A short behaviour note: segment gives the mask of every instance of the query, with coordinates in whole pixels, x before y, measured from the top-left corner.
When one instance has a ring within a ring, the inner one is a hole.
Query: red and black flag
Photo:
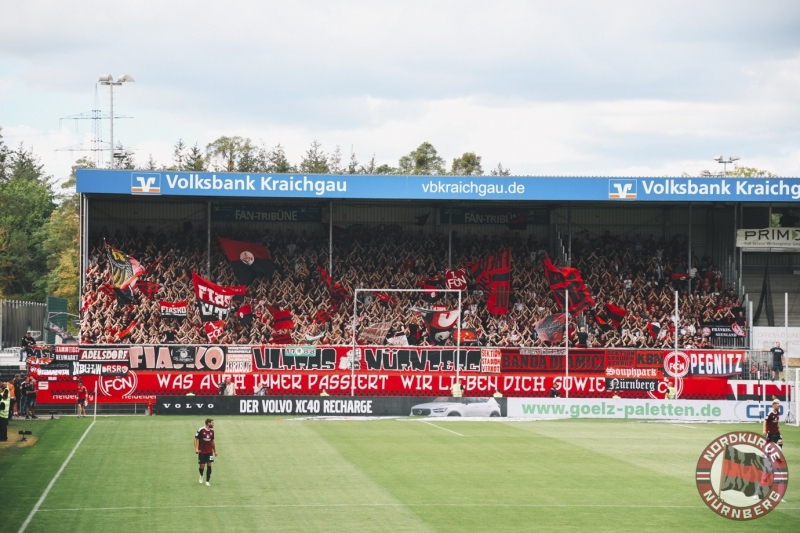
[[[238,318],[240,324],[245,325],[249,325],[253,322],[254,318],[252,307],[250,304],[239,306],[235,316]]]
[[[742,451],[733,446],[726,446],[723,456],[723,462],[719,492],[727,490],[733,490],[741,492],[748,497],[757,496],[759,500],[764,498],[768,495],[773,484],[773,477],[774,473],[771,462],[759,453],[750,453]]]
[[[288,344],[292,342],[292,331],[295,325],[292,318],[291,310],[287,309],[281,309],[273,305],[268,305],[268,309],[272,315],[271,329],[272,327],[271,342],[274,344]]]
[[[445,284],[445,280],[438,276],[434,276],[436,277],[423,279],[417,282],[417,286],[425,290],[424,296],[423,298],[430,303],[434,303],[440,299],[443,293],[441,291]]]
[[[649,334],[653,339],[657,339],[659,335],[661,328],[660,323],[656,322],[647,322],[646,328]]]
[[[236,296],[243,296],[246,292],[246,286],[222,286],[205,279],[194,272],[192,274],[195,294],[202,321],[205,322],[224,320],[228,317],[232,300]]]
[[[419,216],[415,216],[416,220],[417,220],[416,225],[419,226],[424,226],[426,223],[430,215],[430,211],[429,213]]]
[[[522,213],[511,218],[506,224],[509,230],[523,231],[527,229],[527,213]]]
[[[534,325],[535,330],[539,339],[545,342],[556,343],[562,342],[565,334],[565,314],[560,313],[555,315],[549,315],[537,321]]]
[[[275,270],[275,265],[270,254],[263,245],[253,242],[244,242],[218,237],[220,243],[226,256],[230,263],[238,281],[245,285],[249,285],[255,278],[264,277],[270,280]]]
[[[468,329],[461,329],[459,337],[459,330],[453,330],[453,339],[457,342],[462,345],[467,344],[473,344],[477,343],[478,339],[477,330],[472,328]]]
[[[431,310],[413,307],[412,310],[421,314],[424,322],[428,329],[428,334],[432,343],[436,345],[444,345],[448,339],[452,337],[452,330],[456,327],[459,316],[459,310]]]
[[[577,268],[569,267],[557,267],[553,265],[549,258],[545,258],[543,263],[544,267],[544,272],[550,285],[554,298],[563,309],[565,305],[565,292],[569,293],[569,312],[576,315],[594,306],[595,302],[585,285],[580,272]]]
[[[333,312],[337,312],[340,306],[350,299],[349,289],[338,282],[334,282],[327,270],[318,266],[317,268],[320,274],[321,279],[328,289],[330,297],[330,307]]]
[[[604,306],[605,315],[614,327],[615,329],[619,330],[622,320],[624,319],[628,312],[627,310],[623,308],[607,302]]]
[[[112,279],[112,283],[115,288],[125,290],[135,285],[137,280],[145,271],[136,259],[105,243],[105,247],[111,271]]]
[[[141,293],[149,299],[153,299],[160,289],[160,285],[158,282],[148,281],[139,281],[136,286]]]
[[[470,270],[477,284],[488,293],[487,308],[491,314],[507,314],[508,310],[511,291],[511,249],[507,248],[501,252],[466,264]]]
[[[331,321],[331,314],[328,310],[323,308],[324,309],[319,309],[316,313],[313,321],[319,324],[323,324],[327,323]]]
[[[121,341],[129,337],[137,325],[137,321],[134,319],[129,323],[127,327],[118,334],[118,340]]]
[[[595,313],[595,321],[600,329],[605,332],[611,331],[614,328],[609,319],[601,314]]]

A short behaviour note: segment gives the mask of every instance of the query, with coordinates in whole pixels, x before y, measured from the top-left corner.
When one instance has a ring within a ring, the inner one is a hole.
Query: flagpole
[[[461,317],[461,306],[462,304],[461,293],[459,290],[458,297],[458,316],[457,333],[456,354],[455,358],[456,370],[456,382],[459,382],[459,375],[460,377],[459,369],[460,351]]]
[[[569,295],[568,290],[565,290],[565,318],[566,316],[565,325],[565,382],[565,396],[568,400],[569,396],[568,380],[569,376],[569,332]]]
[[[355,367],[356,347],[356,322],[357,302],[357,298],[359,290],[360,289],[356,288],[354,294],[353,316],[352,335],[351,369],[351,396],[354,396],[354,371]]]
[[[98,386],[98,382],[96,379],[95,383],[94,392],[94,421],[96,421],[97,411],[97,396]]]
[[[678,340],[679,330],[679,304],[678,300],[679,298],[677,289],[675,292],[675,316],[674,320],[675,324],[675,333],[674,331],[675,337],[674,341],[675,343],[675,351],[679,351],[679,344]]]

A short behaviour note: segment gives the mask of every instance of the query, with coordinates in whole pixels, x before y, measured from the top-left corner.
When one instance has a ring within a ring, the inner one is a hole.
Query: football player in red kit
[[[214,420],[210,418],[205,420],[205,425],[197,430],[194,440],[194,444],[195,452],[198,456],[199,473],[200,473],[199,483],[203,484],[203,475],[205,467],[207,466],[205,484],[210,487],[210,480],[212,472],[212,464],[217,454],[214,438]]]
[[[763,422],[763,435],[770,441],[777,444],[778,446],[782,448],[783,442],[778,423],[779,421],[779,415],[780,403],[776,400],[772,405],[772,411],[769,412]]]

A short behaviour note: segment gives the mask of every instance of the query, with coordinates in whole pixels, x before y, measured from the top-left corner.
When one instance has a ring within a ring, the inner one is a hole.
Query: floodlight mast
[[[136,81],[132,77],[126,74],[119,77],[117,81],[113,81],[113,76],[109,74],[102,74],[99,78],[99,82],[100,84],[109,86],[110,90],[110,164],[113,169],[115,165],[114,142],[114,110],[113,106],[114,102],[113,95],[113,86],[120,86],[124,83],[132,82]]]
[[[723,164],[723,176],[727,176],[727,172],[726,170],[727,164],[731,164],[741,159],[736,156],[730,156],[727,160],[721,155],[713,159],[717,162]]]

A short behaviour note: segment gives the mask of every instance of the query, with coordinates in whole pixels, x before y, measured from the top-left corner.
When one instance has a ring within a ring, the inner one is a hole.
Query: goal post
[[[359,293],[428,293],[433,291],[429,289],[363,288],[356,288],[354,292],[353,303],[352,332],[352,339],[351,352],[354,362],[357,352],[357,340],[358,310],[358,299]],[[455,367],[456,373],[456,383],[460,378],[459,362],[460,350],[462,315],[462,290],[458,289],[440,289],[436,288],[435,292],[444,294],[453,293],[457,293],[458,297],[458,316],[457,323]],[[355,364],[351,363],[351,396],[355,396]]]

